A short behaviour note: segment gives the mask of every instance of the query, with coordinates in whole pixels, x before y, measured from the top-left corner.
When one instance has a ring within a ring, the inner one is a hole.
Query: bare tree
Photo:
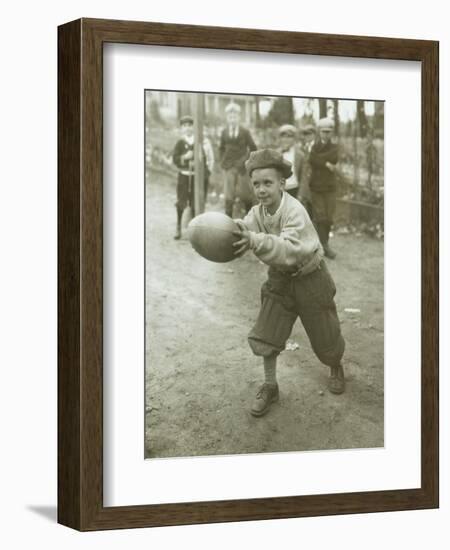
[[[322,98],[320,98],[318,99],[319,105],[319,118],[323,118],[327,117],[328,112],[327,111],[327,100]]]

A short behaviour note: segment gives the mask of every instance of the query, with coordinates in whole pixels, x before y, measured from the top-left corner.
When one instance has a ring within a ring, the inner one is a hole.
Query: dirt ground
[[[146,235],[146,458],[163,457],[378,447],[383,446],[384,434],[383,242],[363,236],[335,235],[331,242],[339,257],[328,264],[337,286],[336,301],[346,344],[344,361],[347,383],[346,393],[339,396],[331,395],[325,388],[329,369],[321,364],[311,350],[301,323],[297,321],[290,340],[300,346],[294,351],[285,351],[280,356],[277,370],[281,399],[262,419],[250,416],[249,407],[263,378],[262,360],[252,355],[246,337],[258,313],[260,286],[265,279],[266,267],[252,253],[225,265],[208,262],[195,253],[185,236],[180,242],[173,239],[175,224],[175,189],[173,181],[164,175],[151,174],[146,191],[147,222]],[[208,209],[217,209],[219,205],[208,205]],[[358,312],[345,312],[355,308]]]

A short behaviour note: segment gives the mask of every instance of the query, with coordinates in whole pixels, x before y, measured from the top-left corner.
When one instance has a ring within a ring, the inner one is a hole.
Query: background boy
[[[319,135],[317,140],[312,147],[309,157],[309,161],[311,166],[311,173],[310,184],[313,219],[326,257],[334,259],[337,254],[329,247],[329,235],[331,227],[333,223],[336,206],[336,177],[335,173],[338,160],[338,146],[332,142],[332,135],[334,128],[334,122],[329,118],[323,118],[319,120],[318,127]]]
[[[277,356],[283,351],[296,319],[300,317],[315,353],[321,362],[330,367],[329,390],[334,393],[342,393],[345,388],[344,372],[341,363],[345,345],[341,332],[334,297],[336,290],[334,283],[323,259],[323,251],[315,229],[305,209],[300,202],[284,191],[285,180],[292,174],[292,166],[279,152],[271,149],[263,149],[251,154],[246,165],[259,204],[251,209],[244,220],[237,220],[240,238],[235,244],[237,257],[250,250],[262,261],[269,265],[268,278],[261,290],[261,308],[255,325],[249,334],[248,341],[254,354],[263,357],[265,381],[259,390],[250,412],[255,416],[263,416],[280,396],[276,376]]]
[[[310,153],[315,140],[316,132],[315,126],[312,124],[305,124],[300,130],[301,141],[300,142],[300,148],[303,154],[303,163],[299,186],[299,194],[298,198],[306,209],[313,222],[314,222],[312,209],[312,203],[310,186],[311,172],[311,166],[309,160]]]
[[[295,198],[299,199],[299,189],[304,162],[304,155],[296,141],[297,135],[297,129],[292,125],[286,124],[279,127],[279,149],[284,159],[290,162],[293,168],[292,175],[286,179],[284,190]]]
[[[209,136],[209,130],[208,126],[204,125],[203,128],[203,150],[205,158],[204,183],[204,198],[206,203],[208,197],[210,176],[213,172],[214,168],[214,151],[213,146],[211,140]]]
[[[251,188],[249,184],[245,168],[245,162],[251,152],[256,150],[256,145],[249,130],[240,125],[240,114],[241,110],[239,105],[233,102],[228,104],[225,110],[227,124],[226,128],[222,131],[219,148],[220,164],[224,174],[225,213],[232,218],[234,201],[238,195],[242,201],[247,212],[254,203]]]
[[[178,240],[181,238],[181,223],[184,210],[188,204],[191,208],[192,216],[195,216],[194,185],[194,145],[193,118],[187,115],[180,118],[180,127],[182,136],[176,143],[173,153],[173,162],[178,169],[178,178],[176,190],[177,198],[176,204],[177,218],[176,232],[174,238]]]

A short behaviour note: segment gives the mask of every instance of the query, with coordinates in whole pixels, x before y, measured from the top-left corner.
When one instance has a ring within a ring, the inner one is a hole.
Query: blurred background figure
[[[234,202],[236,198],[240,198],[246,211],[250,209],[254,202],[254,198],[244,164],[251,152],[257,149],[256,145],[249,130],[240,125],[240,119],[241,107],[236,103],[232,102],[227,105],[225,110],[227,126],[223,129],[220,140],[219,151],[220,165],[223,171],[224,181],[225,213],[232,218]]]
[[[285,191],[295,198],[299,199],[299,187],[302,175],[304,164],[304,155],[297,141],[297,132],[296,127],[290,124],[284,124],[279,129],[279,150],[283,156],[283,158],[291,163],[293,168],[293,174],[285,181]]]
[[[338,235],[366,235],[381,240],[384,235],[384,107],[383,101],[241,95],[160,91],[147,91],[146,96],[146,181],[149,186],[157,186],[164,181],[169,182],[160,190],[171,201],[179,180],[179,167],[173,163],[174,144],[180,139],[180,119],[186,115],[194,117],[200,129],[199,135],[203,145],[202,158],[192,165],[203,167],[197,182],[194,174],[194,191],[197,214],[203,210],[203,203],[196,194],[207,195],[206,209],[222,211],[226,209],[235,216],[242,217],[255,198],[246,176],[230,158],[239,151],[239,147],[233,147],[236,132],[242,140],[243,128],[250,134],[249,144],[244,143],[243,160],[252,146],[250,138],[258,148],[282,148],[288,152],[292,138],[289,134],[280,136],[280,128],[287,125],[297,130],[297,144],[304,156],[300,175],[296,173],[298,186],[297,197],[305,207],[315,224],[311,191],[312,166],[309,161],[319,119],[330,119],[334,124],[331,134],[331,142],[337,147],[339,159],[334,173],[336,196],[332,233],[328,230],[329,241],[340,254]],[[188,221],[190,209],[185,208],[181,227]],[[199,95],[203,104],[201,116],[197,111]],[[319,226],[323,240],[327,241],[325,227]],[[328,167],[325,171],[325,179],[333,178]],[[225,204],[225,186],[229,203]],[[222,155],[224,165],[228,164],[227,168],[222,168]],[[316,172],[315,185],[319,179]]]
[[[177,141],[173,151],[173,162],[178,170],[178,177],[176,191],[176,201],[177,221],[176,230],[174,238],[177,240],[181,238],[181,224],[183,213],[186,207],[190,206],[193,217],[195,214],[194,188],[194,150],[193,117],[186,115],[180,118],[180,124],[181,138]]]
[[[309,157],[311,168],[310,188],[311,192],[312,210],[313,217],[320,240],[324,250],[325,256],[330,259],[334,259],[336,254],[329,245],[329,236],[336,208],[336,167],[338,160],[338,147],[332,140],[332,136],[334,128],[334,121],[329,118],[321,118],[318,124],[318,138],[312,147]]]
[[[209,189],[209,183],[210,177],[213,172],[214,168],[214,151],[212,143],[209,134],[210,134],[208,126],[204,125],[203,130],[203,148],[205,159],[204,184],[204,193],[205,203],[207,200]]]
[[[313,221],[311,192],[310,188],[311,170],[311,165],[309,161],[310,153],[316,137],[316,130],[314,124],[306,124],[300,128],[300,148],[303,154],[303,161],[299,184],[299,199],[306,209],[310,217]]]

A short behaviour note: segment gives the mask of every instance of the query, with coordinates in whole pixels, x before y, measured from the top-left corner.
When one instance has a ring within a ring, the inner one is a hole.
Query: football
[[[232,233],[239,230],[238,225],[229,217],[223,213],[215,212],[207,212],[197,216],[191,220],[187,228],[189,240],[192,246],[201,256],[210,261],[224,263],[235,259],[233,244],[240,238]]]

